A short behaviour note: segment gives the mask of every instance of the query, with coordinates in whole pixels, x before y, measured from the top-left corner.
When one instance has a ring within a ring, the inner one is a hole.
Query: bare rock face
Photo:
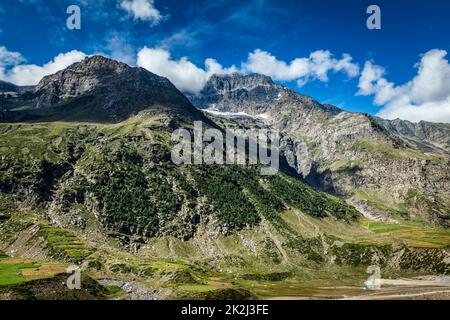
[[[281,87],[275,85],[270,77],[257,74],[245,76],[241,74],[235,73],[231,75],[213,75],[206,84],[203,90],[197,95],[188,95],[193,104],[200,108],[213,108],[219,111],[230,112],[244,111],[248,109],[260,112],[266,111],[267,102],[275,100],[279,94]]]
[[[165,112],[180,113],[184,115],[194,115],[199,116],[198,112],[175,86],[167,79],[156,75],[142,68],[134,68],[122,63],[100,56],[93,56],[86,59],[52,75],[45,77],[40,81],[35,90],[36,109],[40,109],[60,105],[70,108],[72,103],[77,112],[81,107],[88,108],[87,112],[98,115],[114,122],[119,122],[143,110],[152,110],[156,113]]]
[[[450,124],[438,123],[434,123],[423,121],[416,123],[399,119],[393,120],[387,120],[375,117],[374,119],[382,126],[392,133],[397,135],[400,137],[406,142],[426,152],[440,152],[444,151],[450,154]]]
[[[421,123],[415,124],[405,121],[389,121],[369,116],[365,114],[345,112],[332,105],[324,105],[307,96],[302,95],[288,88],[275,84],[265,76],[255,75],[235,75],[229,76],[213,76],[199,95],[189,97],[195,106],[204,109],[214,109],[224,112],[242,112],[265,119],[265,125],[279,130],[282,135],[281,147],[288,164],[312,185],[330,193],[335,194],[373,209],[373,215],[385,214],[406,217],[424,217],[434,224],[448,225],[450,221],[450,201],[450,160],[449,153],[445,151],[450,135],[450,125],[443,124]]]
[[[213,75],[209,80],[203,90],[203,94],[211,93],[209,94],[223,93],[221,94],[228,93],[234,91],[243,89],[248,91],[254,88],[261,86],[274,86],[274,83],[270,77],[259,74],[252,74],[248,76],[243,75],[238,73],[235,73],[231,75],[225,75],[221,76]]]
[[[243,112],[253,115],[263,114],[268,117],[273,113],[275,115],[278,111],[286,106],[308,110],[313,110],[326,111],[331,114],[336,114],[342,112],[339,108],[329,105],[322,105],[310,97],[298,93],[281,85],[276,85],[271,78],[263,75],[257,74],[246,75],[235,73],[231,75],[213,75],[206,84],[203,90],[198,95],[188,95],[188,97],[195,106],[202,109],[212,109],[224,112]]]

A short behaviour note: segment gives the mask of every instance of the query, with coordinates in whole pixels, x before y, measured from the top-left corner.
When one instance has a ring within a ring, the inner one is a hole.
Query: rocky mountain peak
[[[88,70],[92,72],[109,72],[120,73],[133,68],[124,63],[98,55],[87,57],[79,63],[72,64],[74,65],[69,66],[68,70],[72,70],[74,71],[81,70],[83,71]]]
[[[91,56],[56,73],[43,78],[36,87],[34,97],[35,109],[42,109],[58,105],[57,111],[61,112],[66,109],[68,115],[83,114],[82,119],[88,118],[90,120],[91,115],[99,116],[100,120],[119,122],[143,110],[150,110],[154,113],[168,112],[175,114],[191,115],[200,113],[190,104],[188,99],[167,79],[152,73],[142,68],[131,67],[124,63],[101,56]]]
[[[201,92],[198,94],[187,94],[188,97],[195,106],[201,109],[213,108],[219,111],[234,112],[234,109],[241,109],[236,112],[246,112],[244,105],[248,102],[252,104],[255,101],[263,103],[270,101],[274,102],[282,96],[284,91],[283,87],[275,84],[270,77],[260,74],[251,74],[247,75],[239,73],[235,73],[227,75],[212,75]]]
[[[37,107],[43,107],[55,104],[66,96],[76,96],[90,91],[93,89],[103,85],[109,85],[117,76],[128,72],[130,74],[133,68],[123,63],[101,56],[93,56],[86,58],[80,62],[71,65],[65,69],[51,75],[45,77],[40,81],[36,87],[36,91],[39,96]],[[49,91],[55,95],[55,99],[47,100],[45,93]]]
[[[328,105],[322,105],[310,97],[299,93],[282,85],[277,84],[268,76],[257,74],[244,75],[244,74],[235,73],[230,75],[212,75],[202,91],[196,95],[188,95],[188,97],[193,104],[199,108],[204,109],[212,109],[223,112],[243,112],[252,115],[262,115],[267,116],[268,112],[275,114],[286,108],[308,113],[313,109],[321,113],[326,112],[325,116],[331,116],[340,113],[342,110],[334,106]]]
[[[450,154],[450,124],[440,123],[434,123],[423,121],[415,123],[405,120],[396,119],[392,120],[388,120],[377,117],[373,117],[375,121],[390,132],[398,136],[402,139],[409,145],[411,145],[425,152],[435,152],[440,153],[443,151]]]
[[[246,90],[250,90],[256,87],[261,86],[270,86],[275,85],[273,81],[270,77],[260,74],[254,74],[246,75],[238,73],[234,73],[230,75],[212,75],[205,86],[203,91],[206,92],[224,93],[242,89]]]

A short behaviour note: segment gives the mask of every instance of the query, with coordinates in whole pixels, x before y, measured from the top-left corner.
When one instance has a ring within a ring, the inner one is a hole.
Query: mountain
[[[172,83],[165,78],[156,75],[142,68],[134,68],[122,63],[100,56],[92,56],[61,71],[43,78],[34,89],[34,94],[27,100],[21,103],[26,108],[20,108],[20,102],[14,105],[16,111],[12,110],[9,115],[9,119],[16,121],[68,120],[89,121],[116,123],[127,119],[143,110],[156,115],[163,112],[181,116],[180,117],[205,120],[202,114],[195,109],[182,93],[178,91]]]
[[[419,220],[424,219],[432,224],[448,226],[450,219],[450,186],[449,155],[444,149],[449,137],[450,125],[422,123],[417,125],[410,123],[383,120],[363,114],[345,112],[334,106],[321,104],[313,99],[274,83],[266,77],[258,75],[243,75],[235,74],[231,76],[212,76],[201,93],[190,98],[194,105],[202,109],[232,113],[239,113],[264,119],[265,125],[280,130],[283,136],[282,143],[285,156],[292,167],[312,185],[347,200],[363,212],[366,216],[384,220],[406,218]]]
[[[230,75],[213,75],[208,81],[202,91],[198,94],[193,94],[187,95],[193,104],[202,110],[208,108],[224,112],[247,112],[250,114],[264,114],[273,109],[273,104],[283,99],[290,99],[295,103],[312,105],[316,108],[328,111],[332,113],[339,113],[341,109],[327,105],[322,105],[312,99],[280,85],[276,85],[271,78],[260,74],[243,75],[238,73]]]
[[[12,83],[0,80],[0,93],[18,93],[22,94],[28,92],[30,92],[34,90],[34,86],[18,86]]]
[[[423,121],[416,123],[399,119],[393,120],[387,120],[380,118],[374,117],[375,121],[392,133],[396,135],[407,143],[410,144],[416,148],[425,152],[433,152],[440,153],[445,152],[450,153],[450,125],[442,123],[434,123]]]
[[[200,112],[166,79],[97,55],[41,80],[33,93],[10,100],[0,126],[0,299],[13,297],[49,299],[67,298],[124,299],[245,299],[288,295],[342,297],[349,294],[362,294],[367,266],[375,264],[383,268],[385,277],[408,277],[426,274],[441,275],[450,273],[450,236],[447,229],[438,227],[430,228],[405,217],[401,219],[383,209],[381,214],[396,218],[397,222],[369,220],[342,195],[337,187],[333,190],[339,197],[313,187],[313,175],[341,156],[361,160],[361,169],[335,170],[341,177],[350,180],[339,187],[370,182],[380,189],[393,182],[380,179],[395,179],[399,187],[410,182],[372,173],[385,168],[384,160],[397,166],[397,153],[416,156],[419,151],[402,147],[401,142],[365,115],[347,113],[275,84],[267,77],[256,75],[246,78],[239,75],[212,77],[207,97],[197,96],[198,101],[214,101],[216,110],[261,115],[255,122],[251,116],[240,122]],[[191,130],[194,120],[201,120],[216,128],[259,126],[279,128],[283,133],[284,153],[291,167],[284,167],[274,176],[262,176],[259,165],[176,165],[171,159],[173,130],[180,128]],[[67,265],[79,264],[83,275],[82,291],[74,293],[62,288]],[[369,152],[384,147],[380,156],[351,147],[363,132],[371,142]],[[431,178],[439,180],[443,167],[435,167],[436,178],[418,175],[431,186],[439,190]],[[423,214],[430,224],[435,216]],[[324,291],[323,287],[348,289]]]
[[[11,83],[3,81],[0,80],[0,92],[18,92],[18,86],[15,85]]]
[[[32,110],[49,110],[59,116],[70,111],[80,119],[80,111],[90,111],[82,121],[99,119],[98,114],[108,115],[112,123],[102,121],[103,126],[93,126],[73,121],[73,114],[69,118],[72,124],[60,125],[50,121],[48,125],[35,124],[24,130],[30,130],[29,137],[23,137],[22,126],[12,131],[8,124],[0,131],[5,138],[1,145],[4,151],[0,191],[44,205],[46,214],[51,221],[64,228],[84,220],[70,211],[73,205],[81,205],[88,209],[105,229],[133,236],[157,237],[170,236],[187,240],[193,238],[199,225],[211,224],[223,234],[260,223],[265,214],[280,212],[285,206],[272,195],[274,191],[263,188],[260,183],[274,184],[273,188],[286,188],[291,184],[300,190],[309,190],[299,205],[313,216],[335,216],[345,220],[355,219],[358,214],[356,210],[338,199],[314,190],[302,181],[279,175],[278,179],[260,178],[255,167],[188,166],[180,168],[171,162],[171,132],[185,124],[190,129],[194,120],[201,120],[213,126],[219,127],[199,111],[166,79],[139,68],[132,68],[122,63],[95,55],[41,80],[35,90]],[[314,208],[315,201],[323,204],[321,211]],[[25,148],[28,156],[22,160],[21,153]],[[273,199],[271,204],[265,203],[268,199]],[[243,194],[245,188],[251,194]]]

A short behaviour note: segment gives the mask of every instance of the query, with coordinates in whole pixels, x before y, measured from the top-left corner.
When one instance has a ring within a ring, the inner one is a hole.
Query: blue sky
[[[332,103],[350,111],[358,111],[407,118],[412,109],[416,115],[409,120],[450,121],[450,94],[442,94],[449,91],[450,72],[442,74],[432,68],[436,63],[447,70],[448,65],[444,52],[450,52],[450,18],[450,3],[445,0],[380,1],[351,0],[298,0],[290,1],[254,0],[250,1],[107,0],[2,0],[0,4],[0,77],[6,80],[25,81],[30,65],[33,72],[57,69],[61,64],[44,67],[57,56],[74,50],[84,54],[102,53],[133,65],[140,65],[174,79],[183,86],[182,81],[203,83],[201,78],[210,75],[205,68],[205,60],[213,58],[220,66],[220,72],[266,70],[261,64],[250,63],[249,55],[259,50],[254,59],[271,57],[275,60],[268,75],[277,74],[280,82],[302,93],[310,95],[322,102]],[[68,30],[66,26],[66,8],[73,3],[81,7],[82,30]],[[381,8],[382,30],[366,29],[366,8],[375,3]],[[285,74],[295,71],[291,62],[296,59],[307,59],[302,61],[308,68],[319,68],[331,62],[325,77],[321,77],[317,72],[299,73],[290,77]],[[427,83],[425,76],[441,79],[425,96],[418,96],[414,83]],[[345,53],[352,57],[351,64],[359,67],[358,74],[347,68],[337,67]],[[330,55],[316,63],[312,60],[311,53],[329,51]],[[174,74],[175,70],[188,73],[194,66],[199,78],[191,80],[188,75]],[[361,88],[362,74],[371,83]],[[287,66],[285,72],[274,69],[282,66]],[[431,118],[427,116],[431,111],[438,113]],[[429,74],[431,69],[440,74]],[[170,58],[163,56],[164,52],[170,54]],[[69,59],[79,59],[81,54]],[[156,67],[154,61],[161,62]],[[150,49],[142,53],[143,48]]]

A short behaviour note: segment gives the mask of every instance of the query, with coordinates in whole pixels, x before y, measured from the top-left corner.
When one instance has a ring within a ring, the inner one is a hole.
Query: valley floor
[[[197,294],[209,293],[238,287],[251,292],[251,296],[236,296],[237,299],[300,300],[426,300],[450,300],[450,277],[428,276],[422,276],[409,278],[383,279],[381,288],[377,290],[367,290],[363,288],[364,279],[321,279],[302,281],[290,279],[279,281],[230,281],[228,276],[222,277],[210,277],[204,284],[186,284],[178,285],[176,289],[182,298],[201,297]],[[66,272],[66,268],[63,264],[22,258],[10,258],[2,257],[0,261],[0,299],[107,299],[158,300],[172,297],[163,294],[169,292],[163,288],[156,289],[149,287],[149,283],[137,281],[103,280],[96,281],[83,279],[83,285],[81,290],[70,291],[65,286],[65,281],[69,276]]]
[[[83,232],[76,228],[61,229],[43,220],[39,214],[11,211],[10,218],[0,225],[0,299],[132,299],[139,300],[174,299],[215,299],[219,300],[266,299],[288,299],[292,300],[313,299],[355,299],[359,300],[392,299],[450,299],[450,279],[448,275],[448,251],[450,243],[450,230],[427,227],[411,222],[390,223],[360,219],[351,223],[341,222],[331,218],[317,219],[293,209],[283,213],[282,218],[292,230],[297,231],[305,246],[317,244],[327,251],[325,256],[342,260],[314,261],[315,257],[306,259],[293,249],[285,245],[286,239],[268,224],[262,224],[259,228],[245,229],[227,236],[211,234],[211,229],[199,230],[199,236],[188,241],[170,237],[149,239],[138,246],[119,244],[118,238],[107,235],[94,219],[89,220]],[[369,276],[367,255],[372,257],[385,253],[393,261],[381,263],[382,286],[380,290],[365,290],[364,285]],[[82,290],[69,290],[65,283],[69,275],[66,271],[72,263],[82,266]],[[413,251],[404,264],[394,260],[403,256],[408,247],[423,253],[416,255]],[[444,271],[425,270],[433,264]],[[415,271],[412,267],[415,260],[422,260]],[[391,246],[406,246],[398,251]]]

